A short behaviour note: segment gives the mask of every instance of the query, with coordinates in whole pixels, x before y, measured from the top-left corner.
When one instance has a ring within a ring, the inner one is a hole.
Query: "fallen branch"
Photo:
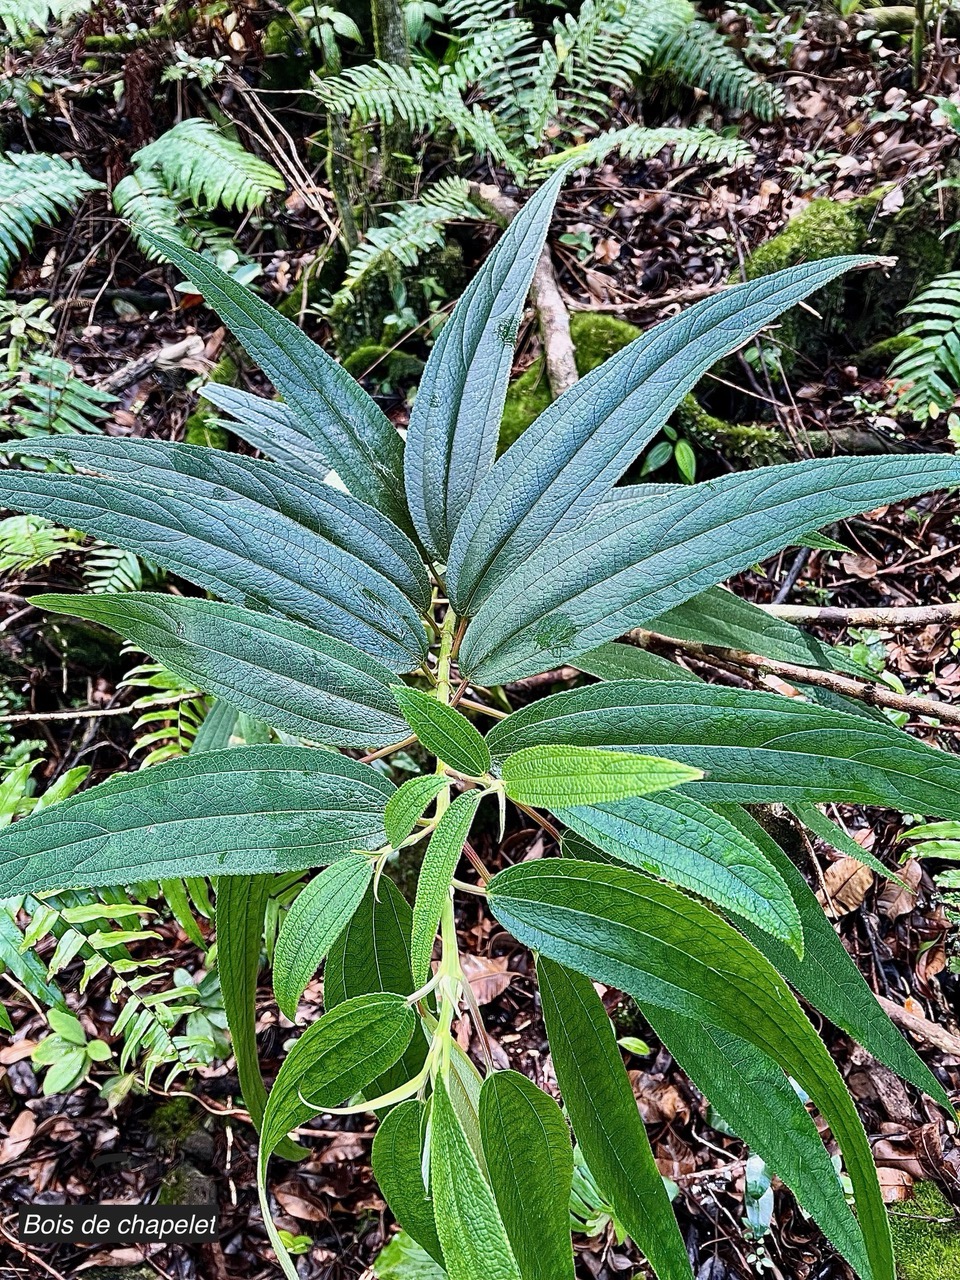
[[[929,716],[951,725],[960,725],[960,706],[923,697],[900,694],[880,684],[861,680],[835,672],[772,659],[744,651],[679,639],[639,629],[629,632],[630,639],[643,649],[666,646],[709,661],[715,659],[732,666],[778,676],[793,684],[804,684],[825,688],[841,695],[854,698],[867,704],[905,712],[912,717]]]
[[[547,376],[553,398],[557,398],[578,381],[575,352],[570,330],[569,314],[558,283],[549,246],[544,245],[531,282],[531,296],[538,316],[544,348],[544,357]],[[470,196],[481,206],[493,213],[505,225],[510,223],[520,210],[520,206],[493,184],[470,183]]]
[[[49,712],[20,713],[0,715],[0,723],[7,724],[91,719],[109,716],[138,714],[139,708],[128,706],[116,706],[118,707],[87,708]],[[173,696],[167,701],[170,705],[196,697],[196,693],[188,692]]]
[[[910,1012],[894,1001],[882,996],[876,995],[878,1002],[893,1022],[902,1029],[922,1039],[932,1046],[950,1055],[960,1058],[960,1038],[927,1018]]]
[[[960,602],[913,607],[882,607],[863,608],[853,607],[786,605],[776,604],[759,606],[766,612],[778,618],[798,623],[819,623],[840,625],[894,628],[934,625],[952,625],[960,623]]]
[[[98,384],[101,390],[116,393],[131,385],[155,368],[168,369],[182,367],[196,373],[207,373],[211,362],[204,357],[205,345],[203,338],[194,333],[175,343],[165,345],[127,364],[106,377]]]

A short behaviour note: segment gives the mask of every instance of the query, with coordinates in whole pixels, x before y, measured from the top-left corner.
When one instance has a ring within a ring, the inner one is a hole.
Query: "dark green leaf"
[[[210,382],[201,388],[200,394],[217,408],[233,416],[224,424],[230,432],[277,462],[295,462],[310,469],[319,478],[324,478],[332,471],[325,455],[314,440],[302,430],[289,406],[278,400],[267,399],[228,385]]]
[[[401,785],[387,803],[385,814],[385,826],[389,842],[395,850],[411,834],[417,821],[431,802],[448,784],[448,779],[440,774],[425,774],[409,779]]]
[[[700,678],[682,666],[656,654],[627,643],[610,642],[577,657],[576,664],[578,669],[602,680],[636,679],[699,682]]]
[[[659,791],[697,780],[702,773],[669,760],[623,752],[603,751],[588,747],[564,746],[533,746],[508,756],[502,765],[502,776],[507,796],[517,802],[539,807],[598,804]]]
[[[328,751],[272,746],[238,748],[183,757],[134,773],[119,774],[99,786],[41,811],[0,832],[0,866],[7,892],[105,885],[180,875],[231,875],[294,870],[328,863],[358,848],[376,848],[384,843],[383,811],[394,786],[370,767]]]
[[[589,1169],[623,1225],[650,1262],[660,1280],[691,1280],[692,1274],[686,1250],[618,1049],[613,1028],[591,981],[543,957],[537,967],[550,1050],[563,1100]]]
[[[430,838],[420,871],[414,908],[411,935],[411,962],[413,977],[418,987],[427,981],[432,950],[443,907],[450,894],[452,877],[460,857],[482,794],[476,788],[457,797],[443,815]]]
[[[424,1185],[422,1154],[425,1107],[421,1101],[411,1099],[398,1105],[381,1121],[373,1142],[371,1162],[375,1179],[391,1211],[404,1230],[439,1264],[443,1265],[443,1253],[437,1233],[432,1200]]]
[[[191,754],[221,750],[233,745],[240,745],[239,741],[234,744],[232,740],[237,734],[239,718],[239,712],[227,703],[216,699],[201,724],[190,750]]]
[[[490,767],[490,755],[483,738],[470,721],[454,708],[442,703],[435,697],[418,689],[404,685],[393,685],[393,693],[397,704],[407,722],[428,751],[456,771],[471,777],[479,777],[487,773]]]
[[[852,857],[871,869],[883,878],[893,880],[907,887],[898,876],[848,835],[835,823],[824,815],[815,805],[805,804],[790,805],[791,811],[799,821],[831,847],[848,857]]]
[[[480,1093],[479,1118],[484,1155],[496,1203],[523,1280],[574,1280],[574,1265],[570,1227],[569,1203],[573,1176],[573,1156],[569,1128],[557,1103],[524,1076],[514,1071],[493,1071],[485,1080]]]

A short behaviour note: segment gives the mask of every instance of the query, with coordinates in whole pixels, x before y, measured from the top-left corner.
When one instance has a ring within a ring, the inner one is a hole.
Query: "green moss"
[[[674,423],[695,442],[720,451],[743,466],[755,466],[784,461],[789,456],[783,447],[781,435],[774,427],[759,423],[735,423],[716,417],[703,408],[693,394],[688,394],[681,402],[673,418]]]
[[[898,1280],[946,1280],[960,1275],[960,1228],[953,1209],[933,1182],[916,1184],[914,1199],[897,1205],[891,1214],[891,1224],[897,1261]]]
[[[200,1117],[191,1098],[182,1094],[170,1098],[157,1106],[148,1120],[148,1128],[161,1146],[168,1147],[175,1147],[179,1145],[200,1126]]]
[[[393,385],[415,383],[422,373],[424,365],[422,360],[409,353],[392,350],[384,344],[366,341],[343,358],[342,363],[347,372],[359,380],[372,369],[372,378],[379,382],[388,382]]]
[[[918,338],[901,333],[875,342],[855,355],[854,362],[861,372],[870,375],[881,375],[885,373],[893,359],[918,342]]]
[[[550,404],[551,398],[542,356],[509,385],[499,434],[498,447],[501,453],[518,439],[523,432]]]
[[[184,443],[222,449],[227,449],[229,442],[229,433],[217,423],[217,410],[202,398],[187,419],[184,426]],[[239,376],[239,367],[233,356],[228,353],[223,355],[210,372],[207,381],[224,385],[235,385]]]

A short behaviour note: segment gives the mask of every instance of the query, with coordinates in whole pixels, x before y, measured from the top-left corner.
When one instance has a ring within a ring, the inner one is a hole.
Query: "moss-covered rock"
[[[184,424],[184,443],[222,449],[227,449],[229,442],[228,432],[218,424],[217,411],[210,403],[201,398]],[[225,385],[236,385],[239,374],[239,367],[233,356],[228,353],[223,355],[210,372],[207,381]]]
[[[201,1124],[198,1108],[192,1099],[184,1093],[173,1096],[162,1102],[154,1109],[147,1122],[149,1130],[160,1146],[167,1148],[175,1148],[181,1145]]]
[[[702,407],[693,394],[688,394],[682,401],[673,417],[674,424],[695,443],[717,451],[734,460],[738,466],[751,467],[781,462],[792,456],[784,447],[782,435],[775,427],[755,422],[740,423],[730,422],[715,416]]]
[[[890,1216],[897,1262],[898,1280],[949,1280],[960,1275],[960,1224],[953,1210],[934,1183],[918,1183],[915,1188],[915,1198],[897,1205]]]
[[[365,342],[342,359],[343,368],[355,378],[360,379],[372,370],[371,376],[377,381],[395,384],[415,383],[423,372],[424,363],[420,358],[412,354],[392,349],[381,343]]]
[[[917,337],[904,334],[897,334],[873,343],[863,349],[854,356],[854,363],[862,373],[877,376],[884,374],[895,357],[901,354],[919,341]]]

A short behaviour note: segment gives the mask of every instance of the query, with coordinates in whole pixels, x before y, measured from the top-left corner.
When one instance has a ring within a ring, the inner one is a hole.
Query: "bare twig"
[[[369,763],[373,761],[384,757],[398,750],[411,745],[417,741],[416,735],[410,735],[404,739],[367,754],[360,758],[360,763]]]
[[[7,724],[92,719],[101,717],[138,714],[139,708],[128,706],[89,708],[51,712],[20,713],[0,715],[0,723]],[[172,696],[168,699],[169,705],[196,697],[196,693],[185,693]]]
[[[197,334],[192,334],[178,342],[162,346],[140,358],[130,362],[106,377],[98,384],[101,390],[116,393],[133,384],[156,367],[163,368],[183,367],[199,373],[205,373],[211,365],[204,355],[204,340]]]
[[[912,1013],[891,999],[877,995],[878,1002],[894,1023],[902,1029],[924,1040],[932,1046],[952,1056],[960,1057],[960,1038],[951,1032],[923,1016]]]
[[[760,606],[767,612],[776,617],[796,623],[819,623],[852,626],[895,628],[934,625],[960,625],[960,602],[912,607],[872,607],[868,608],[850,607],[789,605],[777,604]]]

